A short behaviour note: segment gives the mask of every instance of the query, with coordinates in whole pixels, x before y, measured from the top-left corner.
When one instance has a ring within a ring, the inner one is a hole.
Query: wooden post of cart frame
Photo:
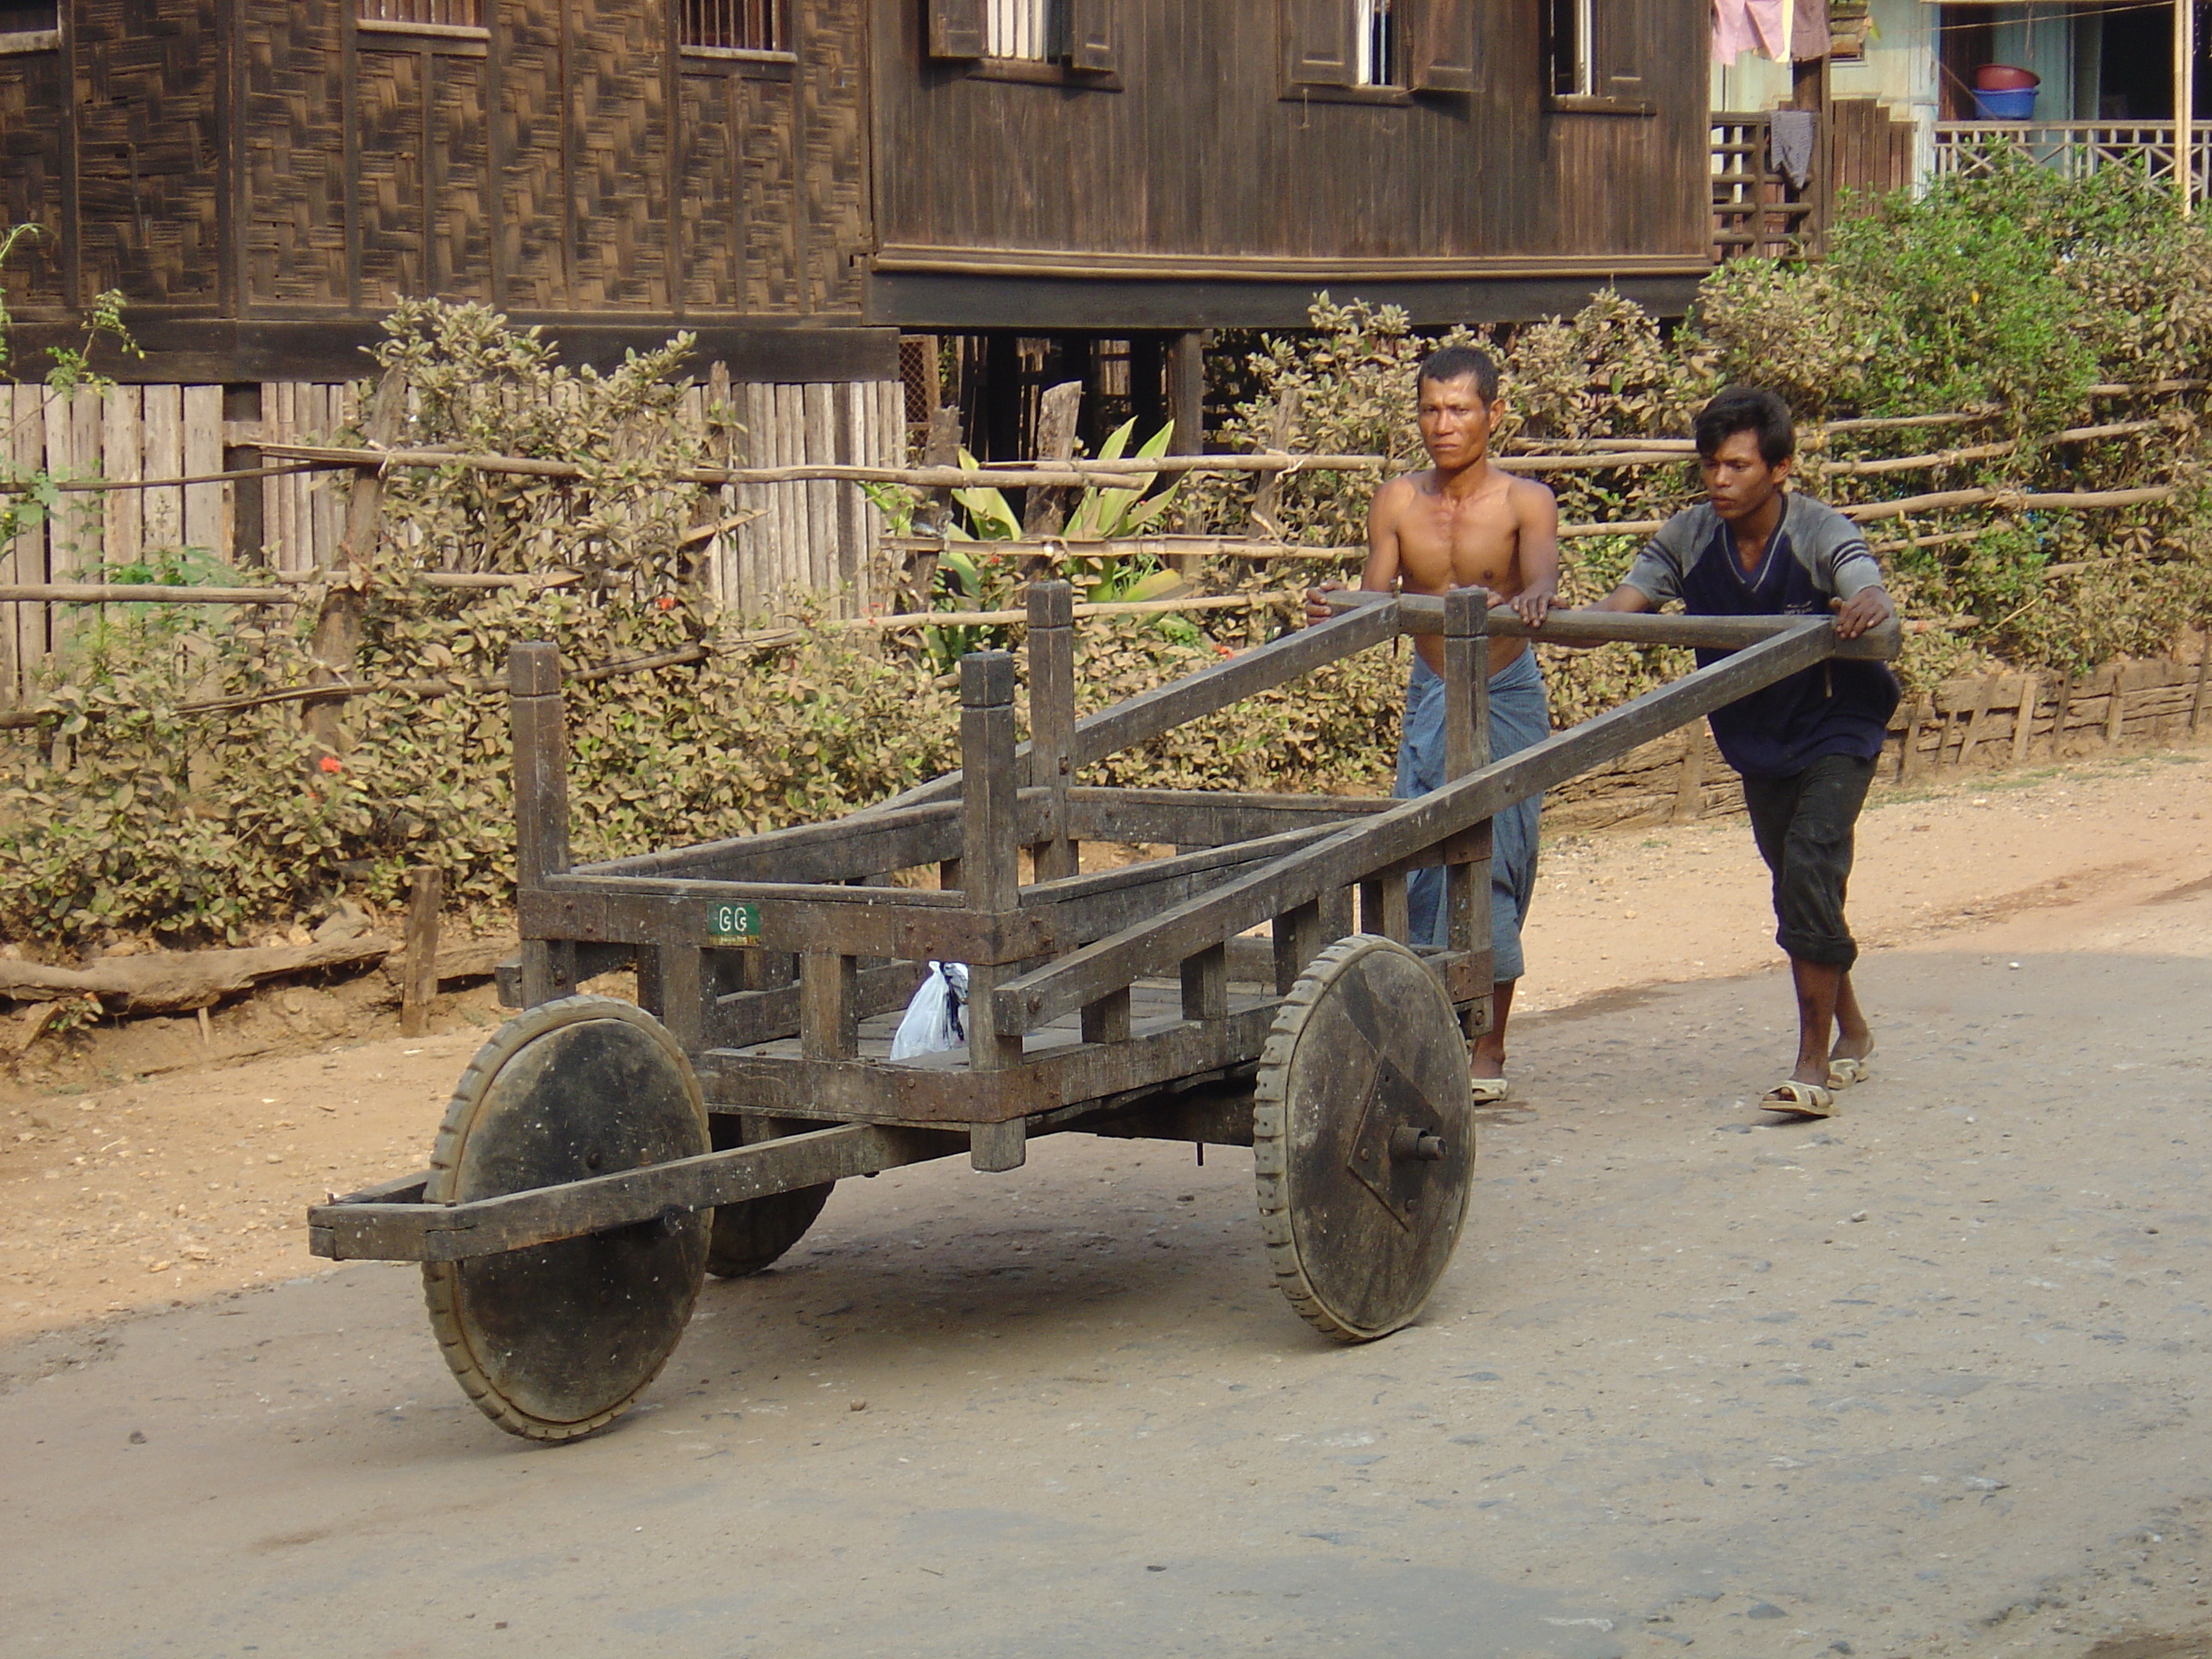
[[[961,660],[962,720],[962,878],[969,909],[1008,913],[1018,908],[1018,800],[1012,657],[1001,650],[969,654]],[[970,963],[968,1016],[970,1068],[979,1072],[1006,1069],[1023,1062],[1023,1037],[999,1035],[992,1000],[998,984],[1019,972],[1015,965]],[[1000,1170],[1019,1167],[1025,1160],[1026,1124],[1018,1117],[1006,1123],[971,1126],[971,1160],[977,1169]]]
[[[1450,781],[1488,765],[1490,757],[1487,681],[1489,676],[1488,592],[1480,587],[1454,588],[1444,596],[1445,780]],[[1488,957],[1492,935],[1490,864],[1492,830],[1487,819],[1445,844],[1446,944],[1450,951]],[[1471,1036],[1487,1028],[1489,1003],[1486,996],[1468,1011]]]
[[[1031,845],[1034,879],[1042,882],[1077,875],[1079,849],[1067,834],[1067,804],[1075,720],[1073,587],[1065,580],[1033,581],[1026,592],[1031,739],[1029,783],[1050,792],[1048,820],[1050,838]]]
[[[526,892],[569,868],[566,738],[561,665],[556,647],[546,642],[526,642],[514,647],[508,664],[519,887]],[[573,942],[526,939],[522,944],[522,998],[527,1007],[572,994],[576,988],[576,951]]]

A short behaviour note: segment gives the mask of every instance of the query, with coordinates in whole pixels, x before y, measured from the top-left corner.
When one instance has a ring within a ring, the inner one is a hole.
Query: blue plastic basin
[[[1973,95],[1977,119],[1987,121],[2003,120],[2027,120],[2032,118],[2038,89],[2028,88],[2014,90],[1977,90]]]

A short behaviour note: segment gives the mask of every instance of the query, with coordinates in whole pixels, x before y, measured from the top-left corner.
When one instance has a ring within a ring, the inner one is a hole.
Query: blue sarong
[[[1500,811],[1492,821],[1492,908],[1494,980],[1516,981],[1524,970],[1521,936],[1536,875],[1540,797],[1532,797]],[[1408,799],[1431,792],[1444,783],[1444,682],[1417,654],[1408,684],[1393,798]],[[1494,762],[1544,740],[1550,733],[1546,687],[1533,650],[1525,649],[1489,682],[1490,757]],[[1432,866],[1413,872],[1407,887],[1409,934],[1413,944],[1442,946],[1447,944],[1443,869]]]

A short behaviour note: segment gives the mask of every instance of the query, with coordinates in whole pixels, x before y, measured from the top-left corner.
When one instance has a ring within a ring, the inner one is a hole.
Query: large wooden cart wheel
[[[738,1278],[759,1273],[780,1258],[802,1237],[819,1215],[836,1183],[831,1182],[719,1206],[714,1210],[706,1270],[718,1278]],[[713,1120],[713,1143],[717,1152],[744,1144],[738,1119],[724,1115]]]
[[[1450,1000],[1412,951],[1381,936],[1358,934],[1316,957],[1279,1011],[1260,1062],[1255,1094],[1255,1161],[1262,1231],[1279,1285],[1307,1322],[1340,1341],[1372,1340],[1403,1326],[1415,1317],[1448,1265],[1468,1204],[1475,1154],[1470,1077],[1464,1037]]]
[[[673,1212],[646,1223],[501,1254],[423,1266],[431,1323],[449,1365],[477,1406],[503,1429],[529,1438],[557,1442],[592,1432],[623,1411],[658,1375],[682,1335],[702,1282],[711,1222],[706,1212]],[[700,1089],[684,1050],[652,1015],[629,1003],[580,995],[541,1005],[509,1021],[481,1048],[458,1084],[437,1139],[426,1202],[470,1201],[696,1156],[709,1150],[708,1124]]]

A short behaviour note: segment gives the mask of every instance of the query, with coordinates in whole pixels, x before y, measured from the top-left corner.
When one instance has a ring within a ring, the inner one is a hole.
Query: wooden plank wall
[[[876,10],[877,228],[884,246],[1076,251],[1166,255],[1228,254],[1347,258],[1621,254],[1698,256],[1707,246],[1706,9],[1696,0],[1595,0],[1602,27],[1628,29],[1656,117],[1545,110],[1540,0],[1487,0],[1476,9],[1479,89],[1471,94],[1421,94],[1395,106],[1285,95],[1282,27],[1296,8],[1257,3],[1198,5],[1185,0],[1125,0],[1115,8],[1118,91],[985,78],[927,63],[924,5],[880,0]]]
[[[183,549],[223,563],[300,575],[331,561],[343,532],[344,494],[339,474],[315,471],[238,483],[68,494],[60,516],[0,547],[0,585],[102,580],[101,570]],[[37,386],[0,383],[0,453],[22,471],[46,470],[58,478],[144,479],[204,477],[223,471],[224,451],[271,441],[322,443],[336,440],[355,418],[355,387],[334,383],[264,383],[258,422],[225,422],[221,386],[131,385],[65,398]],[[830,615],[854,616],[871,607],[881,588],[877,567],[880,519],[855,485],[815,482],[718,491],[713,522],[757,511],[760,516],[710,540],[698,569],[714,600],[757,616],[787,611],[790,589],[818,595]],[[720,364],[709,381],[686,394],[687,417],[704,427],[710,404],[735,414],[716,458],[734,465],[793,465],[811,461],[896,465],[904,459],[903,392],[900,381],[733,386]],[[15,701],[51,653],[65,651],[81,606],[0,603],[0,703]],[[260,491],[262,542],[258,550],[237,546],[237,491]]]
[[[1856,207],[1863,211],[1873,197],[1906,187],[1912,183],[1914,129],[1911,122],[1893,118],[1888,107],[1871,97],[1834,100],[1830,152],[1837,187],[1852,191]]]
[[[221,386],[125,386],[65,397],[38,385],[0,385],[0,420],[6,422],[5,442],[16,470],[47,471],[57,478],[178,478],[220,471],[224,436]],[[218,558],[227,556],[232,539],[234,485],[207,485],[64,495],[57,514],[0,548],[0,584],[102,580],[103,568],[134,563],[152,550],[193,548]],[[13,700],[51,653],[64,650],[82,613],[76,607],[0,604],[0,701]]]

